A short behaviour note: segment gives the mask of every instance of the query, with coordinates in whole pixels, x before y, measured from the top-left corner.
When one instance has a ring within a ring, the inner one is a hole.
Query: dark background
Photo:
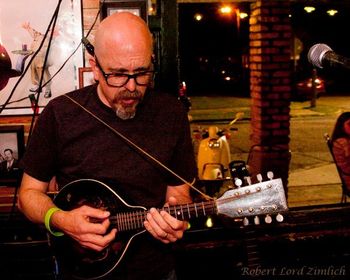
[[[226,95],[249,96],[249,66],[247,62],[249,53],[249,18],[241,19],[239,29],[235,12],[229,16],[221,15],[218,11],[221,3],[179,3],[179,42],[180,64],[180,80],[186,81],[189,95]],[[307,60],[307,52],[313,44],[324,43],[328,45],[337,53],[350,58],[350,5],[349,1],[317,1],[312,3],[316,10],[312,13],[304,12],[305,1],[292,1],[291,6],[291,19],[293,34],[292,47],[294,39],[298,38],[303,44],[303,50],[300,56],[300,61],[294,62],[291,56],[291,66],[294,72],[295,82],[299,81],[311,76],[312,67]],[[350,92],[350,71],[342,69],[318,69],[318,75],[325,80],[327,93],[339,93]],[[241,12],[250,13],[250,2],[241,2],[230,5],[239,8]],[[332,17],[325,13],[329,8],[337,9],[338,13]],[[197,13],[201,13],[204,18],[200,21],[195,21],[193,16]],[[232,77],[230,81],[224,80],[226,76]]]

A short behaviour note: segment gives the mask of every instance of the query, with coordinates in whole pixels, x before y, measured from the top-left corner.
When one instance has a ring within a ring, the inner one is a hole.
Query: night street
[[[318,99],[316,108],[311,109],[307,108],[310,102],[292,102],[291,109],[290,148],[292,152],[292,158],[290,170],[303,169],[329,163],[331,160],[328,149],[325,143],[323,135],[327,133],[331,134],[338,114],[344,111],[350,111],[350,96],[324,96]],[[251,144],[249,140],[250,134],[249,105],[250,98],[230,98],[224,97],[225,104],[229,104],[230,108],[218,108],[214,100],[213,105],[214,109],[210,111],[224,112],[225,116],[232,116],[232,120],[236,112],[241,111],[245,111],[245,119],[237,122],[234,126],[238,128],[238,132],[233,132],[230,142],[231,155],[235,159],[242,159],[246,160]],[[192,129],[200,126],[204,128],[214,123],[201,121],[200,122],[192,121]],[[222,120],[214,124],[224,128],[229,121]],[[196,103],[197,97],[192,98],[193,107],[197,114],[197,107]],[[220,99],[220,97],[216,97],[215,99]],[[218,105],[223,107],[223,104]],[[210,104],[206,106],[210,107]]]
[[[341,96],[324,96],[318,99],[316,108],[309,109],[309,101],[301,102],[291,102],[290,140],[291,160],[290,165],[289,186],[302,186],[306,189],[294,188],[290,191],[307,191],[311,185],[318,185],[322,186],[322,194],[329,192],[333,199],[337,200],[340,195],[340,181],[324,138],[325,133],[331,134],[338,115],[344,111],[350,111],[350,96],[343,95]],[[239,121],[233,126],[239,129],[231,133],[230,146],[232,160],[243,160],[247,161],[251,145],[250,136],[249,104],[250,98],[230,98],[226,97],[222,100],[215,101],[218,97],[206,98],[208,103],[208,108],[212,103],[213,110],[202,108],[198,111],[196,101],[198,97],[192,98],[193,110],[189,113],[202,117],[201,111],[220,119],[220,115],[215,115],[214,112],[221,112],[224,117],[229,116],[233,119],[236,112],[241,111],[245,111],[245,119]],[[215,122],[206,122],[202,120],[198,122],[192,121],[192,130],[199,127],[206,128],[210,125],[216,125],[223,129],[230,121],[228,120],[222,120]],[[198,143],[195,143],[195,149],[198,149]],[[228,104],[225,108],[224,104]]]

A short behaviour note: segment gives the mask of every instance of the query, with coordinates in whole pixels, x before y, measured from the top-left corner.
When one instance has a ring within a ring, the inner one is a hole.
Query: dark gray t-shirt
[[[60,96],[49,103],[39,117],[23,158],[21,164],[25,172],[36,179],[43,181],[49,181],[55,174],[60,188],[73,180],[89,178],[98,180],[105,183],[118,193],[126,202],[132,205],[141,205],[147,207],[163,207],[167,185],[175,186],[183,183],[154,162],[131,147],[112,131],[64,96]],[[67,94],[132,141],[186,180],[191,182],[196,175],[196,168],[190,134],[190,130],[185,110],[180,102],[174,97],[165,93],[147,92],[143,101],[138,107],[136,115],[132,120],[122,120],[118,118],[113,110],[102,103],[99,99],[94,85]],[[131,276],[139,270],[141,279],[156,279],[169,270],[171,261],[167,252],[168,246],[164,246],[151,238],[148,232],[134,242],[134,247],[124,263],[134,271],[127,272],[131,279],[138,279],[138,276]]]

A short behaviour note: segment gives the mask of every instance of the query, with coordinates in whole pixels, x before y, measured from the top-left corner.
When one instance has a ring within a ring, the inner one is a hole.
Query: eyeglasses
[[[107,85],[111,86],[112,87],[122,87],[127,84],[130,79],[134,79],[136,84],[140,86],[144,86],[148,85],[150,78],[154,76],[154,71],[148,70],[146,71],[142,71],[134,74],[116,73],[105,73],[102,68],[96,56],[95,57],[96,64],[101,71],[106,81]]]

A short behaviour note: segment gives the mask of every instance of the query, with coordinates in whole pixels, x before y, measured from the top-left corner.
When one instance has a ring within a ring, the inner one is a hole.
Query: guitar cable
[[[173,175],[191,188],[200,194],[206,199],[208,200],[212,200],[215,199],[211,197],[201,191],[194,186],[196,179],[193,180],[192,183],[189,182],[176,173],[164,164],[147,152],[121,133],[112,127],[92,112],[86,108],[78,102],[69,96],[65,94],[64,96],[74,103],[90,115],[109,129],[115,134],[118,136],[128,144],[146,156],[161,167]]]

